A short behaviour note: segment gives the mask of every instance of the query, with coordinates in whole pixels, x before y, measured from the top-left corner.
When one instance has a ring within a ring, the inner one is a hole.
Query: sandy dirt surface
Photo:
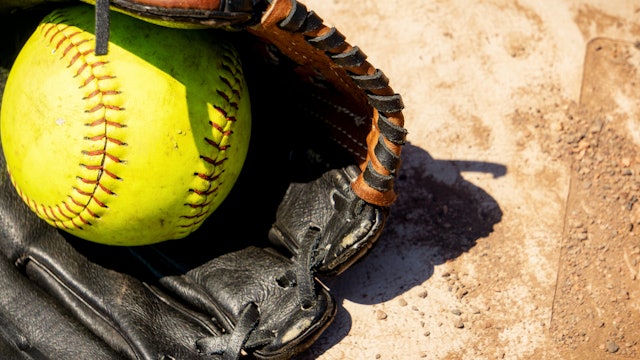
[[[397,186],[400,195],[382,239],[369,257],[341,277],[327,281],[342,307],[334,324],[303,359],[597,359],[640,358],[640,119],[640,45],[640,5],[632,1],[467,1],[309,0],[305,2],[367,53],[371,62],[382,69],[405,99],[410,144],[404,150],[402,175]]]
[[[634,1],[575,0],[478,0],[308,0],[303,2],[346,35],[349,42],[362,48],[371,62],[387,73],[393,87],[404,96],[406,125],[410,132],[397,189],[400,194],[382,238],[369,257],[336,279],[324,279],[340,306],[336,321],[302,359],[640,359],[640,84],[640,4]]]

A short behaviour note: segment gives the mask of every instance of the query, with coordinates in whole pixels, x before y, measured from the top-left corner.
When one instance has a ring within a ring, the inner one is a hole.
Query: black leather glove
[[[250,152],[242,174],[230,196],[198,231],[183,240],[142,247],[109,247],[76,239],[47,225],[32,214],[15,193],[4,170],[0,175],[0,328],[0,358],[99,359],[127,358],[136,359],[235,359],[245,353],[263,359],[288,359],[310,346],[332,320],[336,307],[327,290],[314,278],[316,274],[337,275],[363,256],[379,237],[394,196],[393,185],[399,166],[399,152],[405,140],[401,98],[389,87],[387,77],[368,63],[361,49],[349,45],[336,29],[325,26],[319,16],[294,0],[247,0],[212,2],[214,9],[196,9],[189,0],[168,8],[162,0],[113,0],[110,4],[122,12],[183,27],[194,25],[238,30],[230,34],[242,54],[251,95],[254,122]],[[98,27],[105,25],[104,16],[99,16]],[[1,3],[0,12],[7,10],[7,3]],[[103,40],[109,26],[100,30]]]

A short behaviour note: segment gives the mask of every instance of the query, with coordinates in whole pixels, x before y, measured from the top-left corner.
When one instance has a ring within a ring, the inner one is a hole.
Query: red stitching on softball
[[[218,180],[224,171],[224,169],[220,174],[214,175],[209,175],[201,173],[195,173],[196,176],[206,181],[211,182]]]
[[[127,143],[117,139],[108,137],[103,134],[91,137],[85,137],[86,140],[95,141],[101,141],[105,140],[109,142],[113,143],[117,145],[126,145]]]
[[[103,174],[105,174],[110,177],[117,180],[122,180],[122,178],[121,178],[115,174],[111,172],[106,169],[102,169]]]
[[[221,90],[216,90],[217,94],[225,100],[229,106],[235,110],[239,110],[239,106],[238,103],[231,101],[231,96]],[[217,110],[224,114],[222,115],[226,117],[227,117],[227,113],[223,108],[214,106]],[[220,79],[225,79],[224,77],[220,76]],[[227,84],[229,84],[230,85],[231,84],[227,82]]]
[[[94,213],[89,209],[91,208],[86,208],[86,211],[92,216],[90,217],[96,218],[100,218],[100,216]]]
[[[52,211],[51,207],[49,206],[45,206],[43,203],[43,211],[47,217],[56,218],[55,214],[51,213],[50,215],[49,212],[46,210]]]
[[[231,146],[227,144],[222,146],[222,143],[226,143],[225,139],[233,134],[232,130],[226,130],[228,123],[232,124],[238,120],[236,115],[239,108],[239,102],[236,100],[242,96],[242,87],[243,85],[241,65],[236,57],[232,57],[230,54],[232,50],[228,50],[228,52],[223,54],[219,66],[223,73],[226,72],[226,76],[220,73],[219,78],[224,87],[216,90],[217,95],[224,100],[224,104],[212,106],[227,122],[222,125],[212,121],[208,122],[213,129],[222,135],[222,139],[218,142],[209,137],[204,137],[204,142],[216,150],[209,156],[203,155],[199,157],[208,164],[212,165],[212,169],[206,173],[196,173],[193,175],[209,183],[207,188],[194,189],[190,189],[191,192],[205,198],[205,202],[201,204],[185,204],[185,205],[197,210],[196,214],[181,216],[181,218],[191,220],[197,220],[179,226],[186,229],[195,227],[202,223],[206,218],[209,206],[217,195],[221,184],[220,178],[225,171],[223,168],[220,172],[219,167],[228,159],[225,153]]]
[[[218,191],[219,187],[215,187],[215,188],[205,191],[203,191],[195,189],[191,189],[190,191],[202,196],[208,196]]]
[[[84,218],[83,218],[82,214],[79,214],[77,218],[77,219],[81,219],[79,220],[86,225],[91,225],[89,221]],[[73,223],[73,220],[72,221]]]
[[[68,215],[64,212],[64,208],[63,208],[60,206],[56,206],[57,210],[58,208],[59,214],[64,218],[60,220],[62,222],[67,221],[72,219],[72,217]]]
[[[195,209],[205,208],[209,206],[212,203],[210,202],[203,202],[205,203],[198,204],[194,204],[186,203],[185,205]]]
[[[84,111],[88,113],[92,113],[105,109],[119,111],[123,110],[124,109],[118,106],[105,104],[104,103],[100,103],[87,110]],[[107,120],[107,124],[109,123]]]
[[[95,180],[87,179],[80,177],[78,177],[76,178],[86,184],[90,185],[94,185],[98,184],[98,180]]]
[[[76,187],[74,187],[73,190],[84,196],[88,196],[89,197],[93,195],[93,192],[87,192],[83,190],[79,189]]]
[[[50,31],[54,30],[56,33],[60,33],[62,31],[53,26],[49,26],[46,30],[43,35],[44,38],[47,38],[49,35]],[[56,35],[54,33],[54,35],[52,37]],[[43,30],[44,32],[44,27]]]
[[[77,77],[83,73],[85,69],[89,67],[88,62],[87,64],[86,62],[82,64],[76,72],[75,76]],[[81,87],[81,88],[85,86],[89,83],[93,81],[95,78],[96,77],[92,74],[86,79],[84,84]],[[78,58],[80,57],[80,53],[75,54]]]
[[[97,199],[98,198],[93,197],[92,200],[97,203],[100,207],[104,208],[108,208],[108,206],[102,202]]]
[[[76,48],[83,44],[88,42],[92,40],[89,39],[82,39],[76,43],[75,42],[75,46]],[[82,34],[82,31],[77,31],[79,32],[74,33],[70,35],[69,36],[69,40],[77,35]]]
[[[220,76],[219,77],[223,83],[224,83],[230,88],[232,88],[232,84],[230,83],[229,79],[225,78],[227,77]]]
[[[96,126],[105,125],[114,127],[119,128],[123,128],[128,127],[124,124],[118,123],[117,122],[109,121],[105,118],[103,117],[91,123],[86,124],[84,125],[92,127]],[[123,108],[119,108],[120,111],[124,110]]]
[[[79,207],[83,207],[86,205],[81,203],[71,196],[69,196],[68,199],[69,200],[75,205]],[[68,208],[70,212],[76,216],[80,213],[76,211],[75,211],[70,208]],[[67,204],[65,203],[65,205],[69,205]]]
[[[106,193],[110,195],[115,195],[116,193],[109,189],[101,183],[98,183],[99,188]]]
[[[117,163],[124,163],[123,159],[110,152],[108,145],[115,146],[127,146],[125,142],[109,135],[109,128],[123,128],[127,126],[107,118],[107,111],[124,111],[122,107],[105,102],[105,97],[120,95],[120,91],[102,86],[100,82],[116,78],[111,75],[96,75],[94,70],[109,63],[102,60],[95,60],[88,58],[95,50],[90,46],[80,50],[80,46],[85,45],[92,40],[93,36],[81,36],[87,32],[60,23],[67,21],[59,14],[55,13],[48,19],[50,23],[44,24],[41,29],[43,36],[56,51],[61,51],[60,61],[66,59],[66,64],[68,68],[75,66],[81,61],[72,77],[77,77],[89,72],[80,86],[81,89],[92,83],[96,84],[96,89],[84,96],[81,100],[92,100],[92,104],[84,113],[93,114],[102,111],[100,118],[84,125],[93,127],[98,126],[105,127],[102,134],[84,138],[85,140],[95,142],[99,141],[103,142],[103,148],[98,150],[85,150],[81,152],[86,156],[97,157],[100,165],[88,164],[79,164],[87,170],[97,172],[95,180],[84,177],[76,177],[80,182],[94,188],[90,191],[85,188],[72,187],[71,194],[58,205],[47,207],[27,198],[23,192],[19,190],[20,196],[39,214],[58,227],[69,229],[77,228],[81,229],[83,225],[91,225],[90,219],[100,218],[98,214],[89,207],[92,203],[102,208],[109,208],[104,202],[96,198],[96,191],[115,196],[115,192],[108,188],[101,180],[104,175],[112,179],[121,180],[113,171],[105,169],[105,159]],[[83,198],[76,198],[79,194]]]
[[[199,213],[194,215],[188,216],[181,216],[181,218],[188,219],[201,219],[207,214],[205,213]],[[182,227],[186,227],[191,225],[182,225]]]
[[[122,92],[114,90],[104,90],[96,89],[91,93],[83,98],[83,100],[87,100],[97,96],[99,95],[103,96],[110,95],[118,95]]]
[[[43,214],[43,212],[46,216],[46,210],[44,206],[44,204],[39,205],[42,207],[40,208],[38,208],[38,214]]]
[[[105,150],[94,150],[88,151],[82,150],[82,154],[90,156],[99,156],[106,157],[117,163],[120,163],[124,161],[122,160],[116,156],[109,153]]]
[[[64,37],[54,46],[57,51],[59,48],[67,39],[68,38]]]
[[[222,133],[223,136],[228,136],[232,134],[234,132],[230,130],[226,131],[223,128],[223,127],[218,124],[211,121],[209,121],[209,124],[215,129]],[[234,120],[232,121],[235,121],[235,117],[233,118]],[[233,120],[228,120],[231,121]],[[229,119],[228,117],[227,119]]]
[[[54,218],[58,221],[65,221],[70,219],[65,215],[65,214],[61,212],[61,210],[59,206],[55,206],[55,208],[64,218],[64,219],[59,217],[56,213],[53,208],[49,207],[52,212]]]
[[[74,45],[73,44],[69,44],[65,49],[63,52],[62,57],[63,59],[74,47]]]
[[[224,163],[227,159],[228,158],[224,158],[220,160],[217,160],[204,156],[201,155],[200,158],[201,159],[210,164],[214,166],[218,166]]]
[[[220,151],[223,151],[228,149],[232,145],[221,145],[213,140],[205,137],[204,139],[207,143],[215,148]]]

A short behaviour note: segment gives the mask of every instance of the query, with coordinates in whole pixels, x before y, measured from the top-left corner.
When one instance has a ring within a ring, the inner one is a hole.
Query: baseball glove
[[[383,73],[368,63],[362,50],[345,42],[345,37],[296,0],[231,0],[225,1],[101,0],[86,1],[96,6],[96,52],[108,52],[110,9],[164,26],[184,28],[208,28],[229,37],[242,55],[245,75],[251,93],[253,118],[252,141],[243,172],[230,195],[197,232],[182,240],[137,247],[111,247],[80,240],[51,227],[32,214],[13,189],[4,169],[0,178],[0,355],[13,359],[207,359],[235,359],[247,354],[260,359],[288,359],[309,347],[329,325],[336,311],[335,303],[316,275],[336,276],[366,254],[379,237],[395,195],[393,186],[400,163],[400,152],[405,140],[401,97],[393,91]],[[47,11],[78,2],[25,1],[0,3],[3,34],[11,33],[1,45],[4,54],[17,51],[28,34]],[[4,157],[0,155],[0,168],[5,168]]]

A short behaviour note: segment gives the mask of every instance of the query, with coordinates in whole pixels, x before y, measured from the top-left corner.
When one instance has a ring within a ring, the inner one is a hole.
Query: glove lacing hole
[[[294,273],[290,270],[286,272],[286,273],[275,279],[275,281],[280,288],[287,289],[296,286],[296,278]]]

